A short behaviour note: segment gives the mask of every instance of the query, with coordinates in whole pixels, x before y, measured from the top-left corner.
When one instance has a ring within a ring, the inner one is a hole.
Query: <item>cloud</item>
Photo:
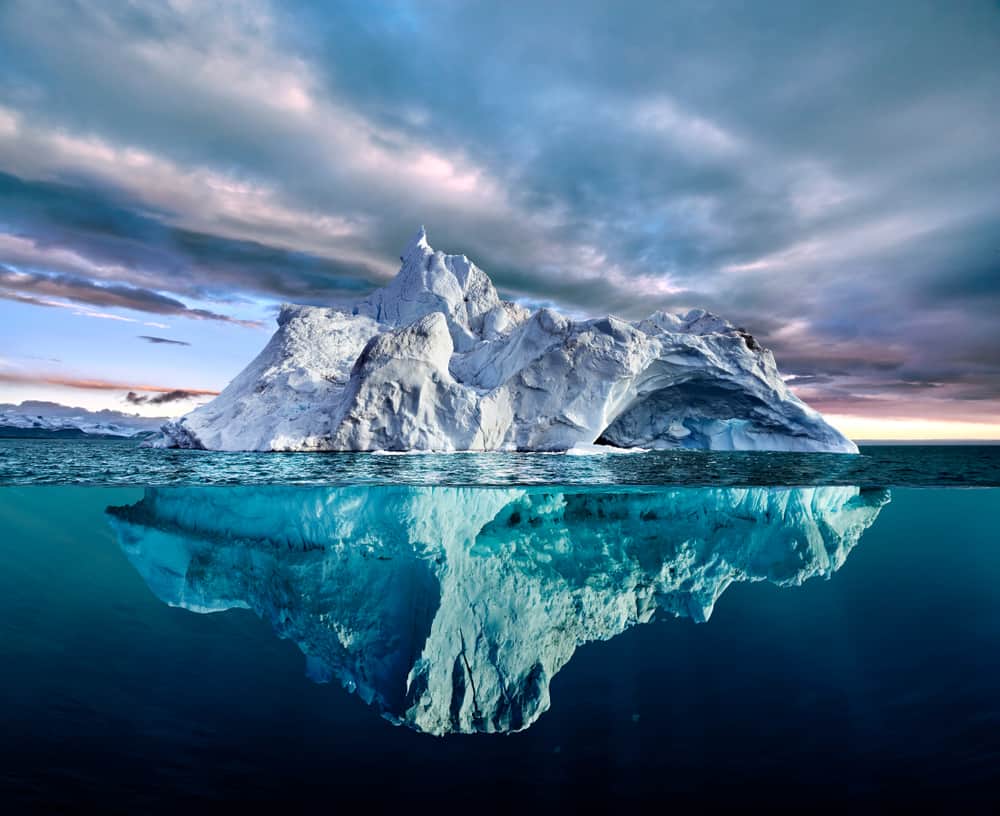
[[[791,0],[752,6],[676,3],[613,10],[598,0],[556,0],[543,4],[430,4],[404,1],[374,10],[364,2],[81,3],[59,6],[11,0],[0,14],[0,262],[45,279],[24,288],[3,287],[7,297],[46,307],[68,298],[36,287],[71,287],[81,314],[101,319],[120,307],[93,300],[118,296],[148,307],[162,298],[227,316],[244,298],[338,304],[356,299],[393,272],[397,254],[419,222],[427,224],[435,247],[467,254],[491,274],[506,295],[583,312],[639,317],[658,308],[708,307],[748,328],[774,351],[783,370],[813,380],[817,400],[857,395],[857,410],[876,410],[857,384],[884,384],[884,401],[927,408],[1000,398],[999,186],[1000,64],[995,58],[1000,12],[986,2],[954,15],[900,0],[874,5],[857,0],[803,10]],[[933,401],[893,382],[939,382]]]
[[[238,239],[179,227],[170,223],[165,215],[121,190],[112,192],[103,187],[23,179],[0,171],[0,261],[17,268],[32,269],[173,292],[187,297],[229,299],[236,293],[255,293],[287,298],[311,299],[349,294],[357,297],[373,288],[373,281],[386,277],[392,269],[348,254],[341,261],[248,239]]]
[[[139,395],[134,391],[129,391],[125,396],[125,400],[130,403],[138,405],[143,404],[157,405],[192,399],[199,396],[198,392],[194,392],[181,389],[176,389],[150,396]]]
[[[151,313],[225,322],[258,329],[261,325],[258,321],[243,320],[200,308],[190,308],[177,299],[146,289],[110,283],[96,283],[86,279],[68,275],[19,271],[0,265],[0,298],[41,306],[56,307],[65,305],[48,298],[59,298],[88,306],[113,307]],[[83,311],[84,316],[138,322],[133,319],[111,314]]]
[[[179,389],[173,387],[148,384],[129,383],[92,378],[81,378],[54,374],[36,373],[26,373],[10,371],[0,371],[0,382],[16,384],[46,384],[86,390],[140,392],[155,394],[175,393],[181,391],[192,396],[216,396],[219,392],[214,390],[189,388]]]
[[[188,346],[192,345],[188,342],[154,336],[144,335],[139,335],[138,338],[144,340],[152,344],[164,344],[184,346]]]

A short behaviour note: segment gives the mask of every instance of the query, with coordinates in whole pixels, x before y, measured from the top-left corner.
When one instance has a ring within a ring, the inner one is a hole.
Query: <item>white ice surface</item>
[[[769,351],[724,319],[697,309],[681,316],[659,312],[635,324],[613,317],[574,321],[548,308],[534,312],[500,299],[489,277],[466,257],[433,251],[422,228],[405,252],[398,276],[350,310],[285,305],[276,332],[263,351],[215,400],[164,426],[159,445],[226,450],[456,451],[509,450],[564,451],[598,443],[624,448],[857,452],[856,446],[788,390]]]

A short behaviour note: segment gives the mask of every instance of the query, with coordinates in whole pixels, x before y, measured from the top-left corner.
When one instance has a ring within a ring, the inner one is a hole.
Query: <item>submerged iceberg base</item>
[[[767,580],[784,587],[836,571],[889,498],[886,490],[862,491],[854,487],[613,489],[397,487],[323,488],[148,488],[140,503],[108,509],[123,550],[155,594],[167,603],[201,613],[249,607],[305,652],[309,677],[321,681],[336,679],[392,721],[428,733],[516,731],[528,727],[550,706],[549,682],[584,642],[608,639],[659,613],[706,621],[724,590],[733,582]]]

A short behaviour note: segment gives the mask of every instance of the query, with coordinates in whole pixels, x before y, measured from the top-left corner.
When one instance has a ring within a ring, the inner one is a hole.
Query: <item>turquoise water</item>
[[[388,457],[367,475],[383,484],[275,484],[270,455],[257,466],[273,483],[241,486],[182,484],[123,486],[9,486],[0,488],[0,778],[3,800],[18,809],[89,805],[129,812],[267,802],[285,808],[399,809],[420,801],[487,810],[663,805],[712,807],[740,805],[984,807],[1000,783],[1000,551],[1000,489],[881,485],[757,485],[732,463],[725,466],[744,486],[589,482],[599,465],[559,456],[537,458],[567,464],[563,480],[490,486],[417,481],[410,463],[430,457]],[[969,461],[972,474],[990,471],[973,448],[940,453],[939,463]],[[608,467],[623,480],[642,457],[620,456]],[[907,448],[876,459],[917,462]]]

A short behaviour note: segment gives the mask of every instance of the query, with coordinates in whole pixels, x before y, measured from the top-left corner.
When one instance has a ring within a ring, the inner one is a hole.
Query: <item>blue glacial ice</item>
[[[707,621],[724,590],[733,582],[764,581],[787,587],[836,572],[889,499],[888,491],[840,487],[766,488],[481,488],[395,486],[318,488],[270,487],[148,488],[141,502],[108,510],[124,552],[157,598],[201,614],[245,607],[271,623],[276,633],[299,644],[313,680],[337,680],[389,720],[426,733],[507,732],[525,729],[550,707],[549,682],[583,643],[612,638],[632,626],[665,615]]]

